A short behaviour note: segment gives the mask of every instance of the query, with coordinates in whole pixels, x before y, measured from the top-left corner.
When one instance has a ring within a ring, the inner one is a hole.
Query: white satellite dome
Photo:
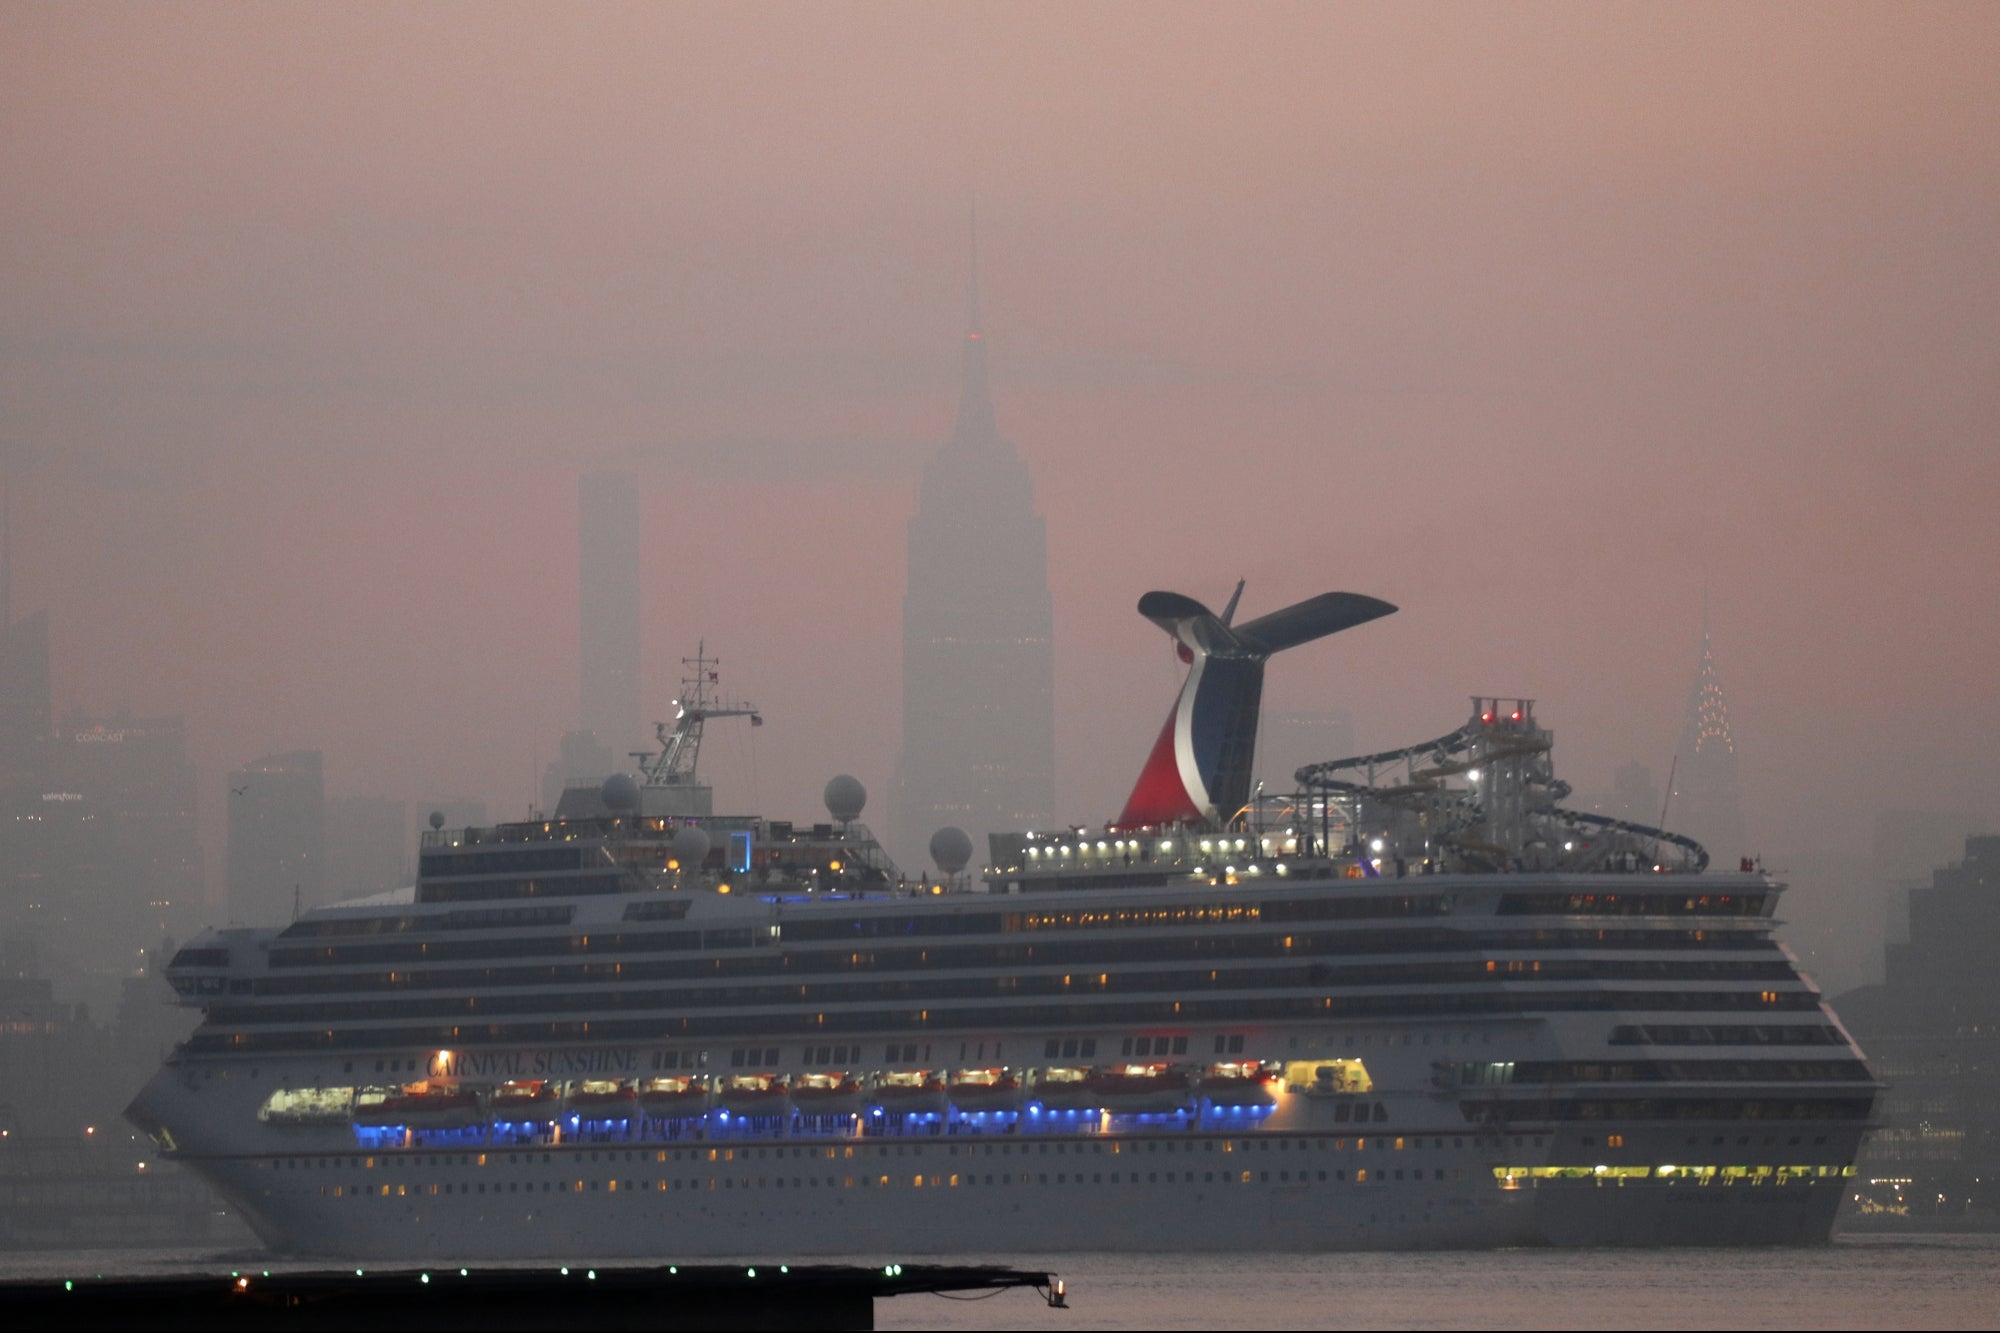
[[[823,798],[830,815],[837,821],[845,823],[858,817],[866,805],[867,795],[864,785],[851,775],[841,774],[830,780],[824,789]]]
[[[956,826],[947,825],[938,829],[929,840],[929,852],[934,865],[947,876],[956,876],[969,862],[973,849],[972,840],[966,831]]]
[[[672,844],[674,855],[684,871],[699,869],[705,861],[711,846],[711,840],[705,829],[689,823],[675,832]]]
[[[605,779],[600,789],[601,799],[608,810],[616,814],[627,814],[637,810],[640,798],[639,788],[635,780],[628,774],[620,772],[611,775]]]

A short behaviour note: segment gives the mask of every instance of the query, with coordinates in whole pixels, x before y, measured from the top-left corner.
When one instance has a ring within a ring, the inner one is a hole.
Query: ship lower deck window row
[[[496,1182],[395,1184],[339,1184],[319,1187],[323,1196],[356,1200],[402,1198],[418,1195],[557,1195],[588,1192],[627,1193],[775,1189],[933,1188],[1033,1186],[1245,1185],[1370,1184],[1464,1182],[1468,1168],[1352,1168],[1329,1169],[1116,1171],[958,1172],[859,1175],[638,1177]],[[1601,1164],[1569,1167],[1494,1167],[1490,1174],[1504,1188],[1555,1181],[1619,1185],[1628,1180],[1657,1179],[1665,1185],[1841,1185],[1855,1174],[1854,1166],[1834,1164],[1695,1166],[1666,1168],[1605,1166]]]
[[[1143,1172],[1090,1172],[1087,1179],[1083,1172],[959,1173],[859,1176],[747,1177],[665,1177],[589,1180],[493,1183],[492,1194],[640,1193],[648,1191],[745,1190],[756,1188],[803,1189],[1003,1187],[1013,1185],[1167,1185],[1200,1183],[1218,1185],[1344,1183],[1350,1179],[1346,1167],[1314,1172],[1303,1170]],[[320,1190],[329,1197],[401,1199],[416,1194],[488,1194],[488,1185],[479,1184],[377,1185],[331,1185]],[[1421,1169],[1355,1168],[1352,1179],[1354,1184],[1466,1180],[1466,1167]]]
[[[1732,1046],[1765,1045],[1846,1045],[1846,1039],[1837,1029],[1822,1025],[1619,1025],[1614,1028],[1609,1040],[1611,1045]]]
[[[1566,1122],[1584,1120],[1650,1121],[1655,1120],[1758,1121],[1865,1120],[1874,1101],[1872,1096],[1784,1100],[1768,1098],[1657,1097],[1653,1098],[1604,1099],[1580,1098],[1525,1101],[1461,1100],[1461,1111],[1470,1122],[1501,1126],[1515,1123]]]
[[[1715,1060],[1685,1060],[1681,1061],[1535,1061],[1514,1063],[1512,1081],[1517,1084],[1687,1081],[1809,1082],[1871,1082],[1870,1074],[1860,1060],[1767,1060],[1745,1061]]]
[[[519,1169],[563,1164],[557,1160],[595,1164],[718,1164],[796,1161],[875,1163],[875,1170],[906,1157],[965,1159],[1080,1157],[1121,1157],[1232,1154],[1388,1154],[1504,1149],[1507,1135],[1365,1134],[1361,1137],[1261,1133],[1252,1137],[1055,1138],[1039,1141],[978,1142],[954,1139],[838,1145],[770,1143],[683,1147],[604,1148],[572,1142],[558,1149],[534,1148],[470,1152],[385,1151],[364,1155],[320,1155],[273,1158],[256,1164],[269,1170],[421,1170],[453,1167]],[[1543,1148],[1546,1136],[1513,1135],[1512,1146]]]
[[[1763,916],[1770,896],[1761,892],[1737,894],[1633,893],[1578,893],[1546,892],[1503,894],[1496,909],[1499,915],[1572,916],[1576,915],[1719,916]]]
[[[1396,985],[1464,985],[1487,981],[1548,985],[1579,981],[1797,981],[1789,962],[1509,961],[1481,962],[1407,964],[1341,968],[1317,964],[1194,971],[1052,973],[1026,976],[940,976],[752,986],[732,985],[655,990],[629,986],[565,993],[540,990],[484,995],[408,995],[390,999],[302,1003],[224,1004],[213,1009],[214,1022],[244,1026],[306,1021],[338,1022],[395,1017],[468,1017],[570,1010],[673,1010],[757,1006],[821,1006],[991,998],[1001,1000],[1080,993],[1123,994],[1170,991],[1192,995],[1225,990],[1319,989]]]
[[[1424,1155],[1424,1136],[1291,1140],[1275,1136],[1257,1140],[1149,1141],[958,1145],[910,1149],[935,1164],[913,1172],[901,1145],[851,1148],[787,1146],[606,1151],[570,1149],[559,1164],[549,1152],[450,1155],[386,1153],[362,1158],[282,1158],[258,1165],[275,1172],[365,1170],[400,1177],[396,1182],[353,1179],[317,1187],[323,1196],[396,1199],[416,1193],[435,1195],[540,1194],[777,1188],[820,1189],[1035,1185],[1376,1183],[1464,1181],[1466,1166],[1386,1165],[1380,1155],[1413,1150],[1407,1160]],[[1699,1165],[1611,1165],[1602,1163],[1492,1167],[1482,1170],[1506,1189],[1521,1181],[1619,1181],[1654,1178],[1669,1184],[1838,1182],[1854,1175],[1854,1167],[1841,1161],[1791,1164]],[[993,1162],[995,1157],[1093,1157],[1091,1164],[1037,1161],[1029,1171]],[[1376,1166],[1318,1164],[1352,1155],[1373,1156]],[[521,1178],[536,1166],[564,1168],[562,1177]],[[594,1173],[622,1164],[620,1175],[568,1175],[570,1169]],[[1451,1138],[1451,1153],[1463,1152],[1465,1138]],[[455,1165],[461,1169],[453,1178],[434,1178]],[[1445,1138],[1432,1137],[1434,1151],[1445,1151]],[[671,1175],[648,1170],[661,1166],[679,1169]],[[484,1179],[465,1179],[467,1166]]]
[[[789,1036],[905,1030],[983,1030],[1114,1025],[1157,1026],[1215,1022],[1233,1023],[1334,1018],[1404,1019],[1453,1015],[1489,1015],[1612,1010],[1701,1012],[1819,1010],[1818,996],[1808,992],[1620,992],[1590,990],[1535,993],[1402,994],[1341,997],[1230,997],[1212,1000],[1103,1001],[1093,1004],[946,1007],[813,1013],[791,1008],[777,1012],[609,1019],[563,1019],[535,1022],[232,1032],[207,1023],[190,1038],[189,1049],[202,1053],[301,1050],[405,1045],[454,1047],[468,1044],[595,1040],[670,1040],[733,1036]]]

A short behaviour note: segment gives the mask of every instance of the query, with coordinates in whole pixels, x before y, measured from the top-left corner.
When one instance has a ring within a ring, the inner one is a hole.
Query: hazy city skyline
[[[12,498],[12,614],[49,613],[53,709],[183,716],[211,881],[223,863],[224,775],[260,754],[321,749],[329,797],[465,793],[498,818],[525,812],[578,707],[578,474],[627,469],[640,478],[646,720],[665,715],[677,662],[703,638],[770,723],[703,752],[721,806],[810,815],[834,772],[862,778],[877,822],[894,789],[904,543],[920,468],[956,401],[966,201],[977,192],[993,377],[1046,518],[1054,621],[1057,819],[1110,819],[1144,756],[1179,668],[1132,604],[1150,587],[1268,608],[1335,587],[1387,598],[1400,614],[1275,664],[1265,698],[1273,712],[1345,711],[1362,748],[1440,734],[1479,691],[1533,696],[1579,791],[1606,791],[1623,764],[1668,780],[1708,586],[1755,849],[1800,883],[1787,915],[1878,930],[1878,899],[1854,899],[1880,809],[2000,811],[1997,601],[2000,395],[1993,372],[2000,13],[1982,6],[1404,7],[819,9],[8,5],[0,353],[0,453]]]

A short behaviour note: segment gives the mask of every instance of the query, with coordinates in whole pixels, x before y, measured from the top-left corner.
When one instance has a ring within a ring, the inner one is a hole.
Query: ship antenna
[[[982,333],[979,304],[979,286],[976,194],[970,204],[969,234],[970,254],[968,285],[968,331],[975,336]]]
[[[638,759],[646,787],[694,786],[705,721],[716,717],[749,717],[753,727],[763,725],[760,712],[751,702],[722,698],[719,688],[719,660],[705,657],[705,640],[700,640],[695,659],[681,659],[690,672],[683,678],[680,697],[674,700],[677,715],[672,725],[662,721],[655,726],[662,749],[655,755]]]
[[[1240,578],[1235,588],[1219,618],[1224,627],[1230,625],[1245,586],[1246,580]]]

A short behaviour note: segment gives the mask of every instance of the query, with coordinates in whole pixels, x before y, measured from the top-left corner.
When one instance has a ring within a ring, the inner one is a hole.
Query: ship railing
[[[625,836],[641,838],[669,836],[683,825],[697,825],[712,833],[756,831],[761,823],[756,817],[734,816],[677,817],[673,816],[598,816],[557,820],[553,817],[482,827],[424,829],[419,836],[419,849],[434,850],[503,844],[574,841],[581,839]]]

